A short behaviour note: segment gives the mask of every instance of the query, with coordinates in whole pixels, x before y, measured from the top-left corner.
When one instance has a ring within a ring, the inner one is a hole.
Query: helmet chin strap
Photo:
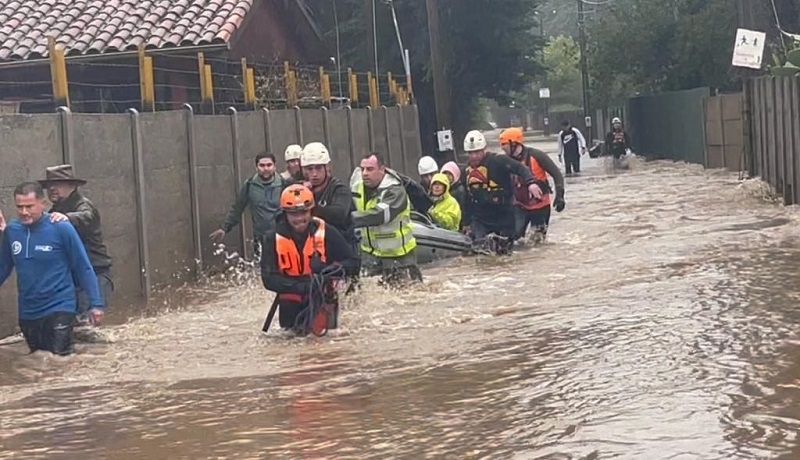
[[[520,149],[518,153],[516,149],[522,145],[515,142],[510,142],[509,147],[510,145],[510,152],[512,157],[516,159],[520,159],[522,156],[522,149]]]

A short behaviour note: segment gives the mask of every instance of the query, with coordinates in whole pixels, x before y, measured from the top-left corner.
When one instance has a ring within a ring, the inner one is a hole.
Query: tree
[[[538,2],[529,0],[460,0],[456,1],[440,1],[440,28],[444,43],[445,71],[451,90],[451,108],[456,132],[462,134],[472,128],[476,116],[482,116],[478,101],[482,96],[507,104],[513,91],[521,89],[534,80],[543,71],[537,57],[540,53],[542,42],[535,13]],[[420,111],[421,129],[431,135],[422,137],[427,148],[431,148],[435,129],[431,68],[425,0],[393,0],[404,46],[409,49],[415,92]],[[374,68],[372,48],[371,16],[372,0],[336,0],[343,66],[361,70],[368,70]],[[379,67],[382,75],[388,70],[398,75],[403,73],[402,61],[390,9],[384,0],[376,0],[377,43]],[[331,43],[336,39],[332,0],[315,3],[317,17]]]
[[[737,86],[731,69],[730,61],[737,24],[736,9],[730,0],[665,0],[659,3],[648,0],[616,0],[588,24],[588,55],[594,105],[598,106],[614,104],[633,94],[685,89],[701,86],[731,89]]]
[[[544,48],[544,65],[546,69],[547,78],[546,85],[550,89],[552,110],[558,111],[560,106],[567,110],[580,108],[582,104],[582,92],[580,66],[580,50],[578,45],[572,37],[564,36],[558,36],[550,41]]]

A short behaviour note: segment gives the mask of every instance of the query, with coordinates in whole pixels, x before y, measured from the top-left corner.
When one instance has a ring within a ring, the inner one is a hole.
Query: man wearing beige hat
[[[85,180],[80,179],[75,176],[72,165],[64,164],[46,168],[46,179],[38,182],[47,190],[49,198],[53,205],[49,212],[53,222],[68,221],[74,226],[84,245],[97,277],[101,295],[107,307],[109,298],[114,288],[110,271],[112,262],[103,238],[100,215],[93,203],[79,192],[78,187],[87,184]],[[78,314],[81,319],[90,308],[89,301],[84,291],[78,288],[77,292],[78,302]]]

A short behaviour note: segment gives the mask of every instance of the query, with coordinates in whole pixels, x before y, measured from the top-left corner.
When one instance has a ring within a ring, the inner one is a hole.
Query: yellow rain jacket
[[[433,177],[431,185],[438,183],[444,185],[445,189],[444,193],[440,196],[436,197],[431,194],[431,197],[434,203],[428,213],[436,224],[443,228],[453,231],[458,231],[459,229],[462,215],[460,206],[458,202],[450,193],[450,185],[449,180],[445,174],[441,173],[437,173]]]

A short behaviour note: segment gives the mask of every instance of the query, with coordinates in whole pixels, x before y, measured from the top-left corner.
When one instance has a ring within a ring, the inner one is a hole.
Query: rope
[[[333,264],[326,267],[318,274],[311,274],[310,286],[307,297],[308,301],[308,306],[301,311],[298,315],[295,322],[295,329],[306,333],[310,332],[318,337],[322,337],[326,335],[328,331],[328,318],[330,314],[335,313],[329,310],[329,305],[326,300],[332,287],[330,281],[333,278],[344,278],[346,274],[344,268],[339,264]],[[322,318],[325,320],[324,325],[316,324],[318,318]]]

